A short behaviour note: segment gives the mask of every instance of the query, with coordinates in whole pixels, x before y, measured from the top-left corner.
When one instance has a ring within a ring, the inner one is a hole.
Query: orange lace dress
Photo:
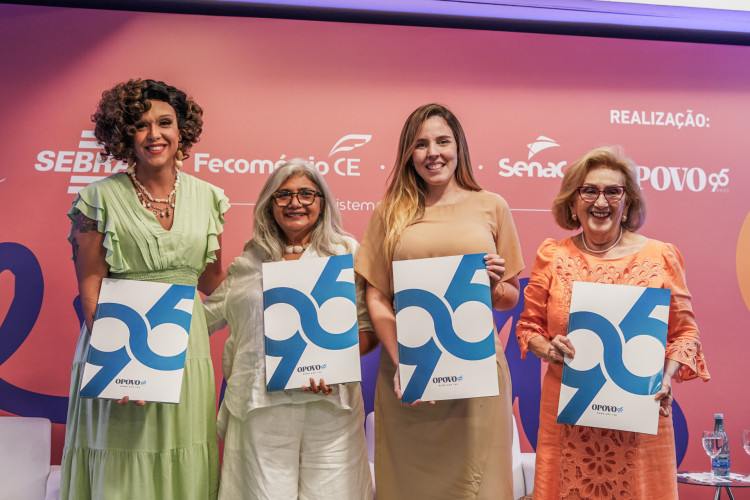
[[[561,364],[553,363],[548,365],[542,388],[534,492],[534,499],[672,499],[677,499],[676,460],[672,416],[659,418],[658,434],[653,435],[561,424],[556,423],[562,368]],[[709,378],[684,276],[682,257],[673,245],[650,239],[639,252],[616,259],[604,259],[582,253],[569,238],[558,242],[548,238],[539,249],[525,293],[525,308],[516,329],[523,358],[527,355],[529,339],[541,334],[550,339],[567,332],[572,283],[576,281],[668,288],[672,290],[668,326],[666,357],[678,361],[683,365],[673,379],[678,382],[699,377],[705,380]]]

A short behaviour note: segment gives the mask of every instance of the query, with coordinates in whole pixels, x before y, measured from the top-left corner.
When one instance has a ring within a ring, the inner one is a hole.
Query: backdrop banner
[[[465,128],[478,183],[508,200],[521,240],[526,268],[519,276],[525,286],[537,249],[545,237],[563,238],[573,234],[555,225],[549,209],[568,164],[599,145],[621,145],[639,166],[649,216],[641,234],[677,245],[684,258],[688,282],[712,380],[710,385],[697,381],[675,385],[674,419],[680,469],[707,470],[708,462],[700,444],[700,431],[711,428],[715,412],[723,412],[733,451],[732,471],[750,473],[750,459],[740,447],[740,431],[750,420],[747,384],[736,371],[747,363],[747,326],[750,321],[750,170],[744,150],[750,128],[750,47],[437,28],[126,12],[0,4],[1,121],[0,205],[5,214],[0,221],[0,414],[44,416],[54,421],[53,461],[60,463],[71,364],[81,321],[66,216],[75,193],[88,183],[122,169],[121,163],[100,158],[90,118],[104,89],[133,77],[158,79],[188,91],[205,110],[203,134],[185,161],[184,171],[223,188],[232,202],[223,236],[223,266],[228,265],[252,235],[253,205],[267,176],[279,164],[296,156],[310,160],[327,178],[347,230],[360,239],[377,201],[382,198],[396,154],[399,133],[409,113],[422,104],[438,101],[453,109]],[[521,361],[514,326],[524,306],[522,298],[512,311],[494,314],[513,379],[513,394],[523,451],[535,448],[543,364],[533,356]],[[367,411],[371,412],[377,353],[363,358],[363,389]],[[217,387],[221,385],[221,352],[227,331],[211,337]]]

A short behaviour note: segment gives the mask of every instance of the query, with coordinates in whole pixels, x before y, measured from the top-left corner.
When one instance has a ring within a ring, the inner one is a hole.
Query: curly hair
[[[591,150],[579,159],[566,170],[558,195],[554,199],[552,207],[552,213],[558,225],[564,229],[575,230],[581,226],[581,221],[572,219],[571,208],[577,195],[577,189],[583,184],[584,180],[589,172],[598,168],[608,168],[621,173],[624,179],[627,204],[627,221],[621,224],[623,228],[632,231],[637,231],[646,221],[646,203],[640,187],[638,169],[634,162],[625,156],[624,151],[618,146],[604,146]]]
[[[133,137],[135,133],[135,124],[143,114],[150,109],[152,100],[167,102],[175,110],[181,139],[179,148],[186,157],[192,145],[197,142],[202,131],[202,108],[182,91],[161,81],[137,79],[131,79],[103,92],[101,100],[96,111],[91,118],[95,125],[95,135],[98,141],[103,144],[106,154],[120,160],[126,160],[134,156]]]

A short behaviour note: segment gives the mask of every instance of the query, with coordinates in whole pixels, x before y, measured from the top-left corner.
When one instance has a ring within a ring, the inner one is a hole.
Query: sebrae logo
[[[74,194],[90,183],[102,179],[111,174],[127,168],[127,164],[99,154],[102,149],[101,145],[95,139],[93,130],[82,130],[77,150],[57,151],[48,150],[40,151],[37,155],[37,162],[34,166],[37,171],[46,172],[58,172],[71,174],[68,189],[68,194]]]

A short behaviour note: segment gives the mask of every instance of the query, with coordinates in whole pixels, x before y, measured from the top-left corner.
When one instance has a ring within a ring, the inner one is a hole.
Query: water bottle
[[[723,444],[719,453],[712,461],[712,471],[714,476],[729,476],[730,472],[730,456],[729,443],[723,421],[723,414],[715,414],[714,416],[715,420],[714,433],[723,435]]]

